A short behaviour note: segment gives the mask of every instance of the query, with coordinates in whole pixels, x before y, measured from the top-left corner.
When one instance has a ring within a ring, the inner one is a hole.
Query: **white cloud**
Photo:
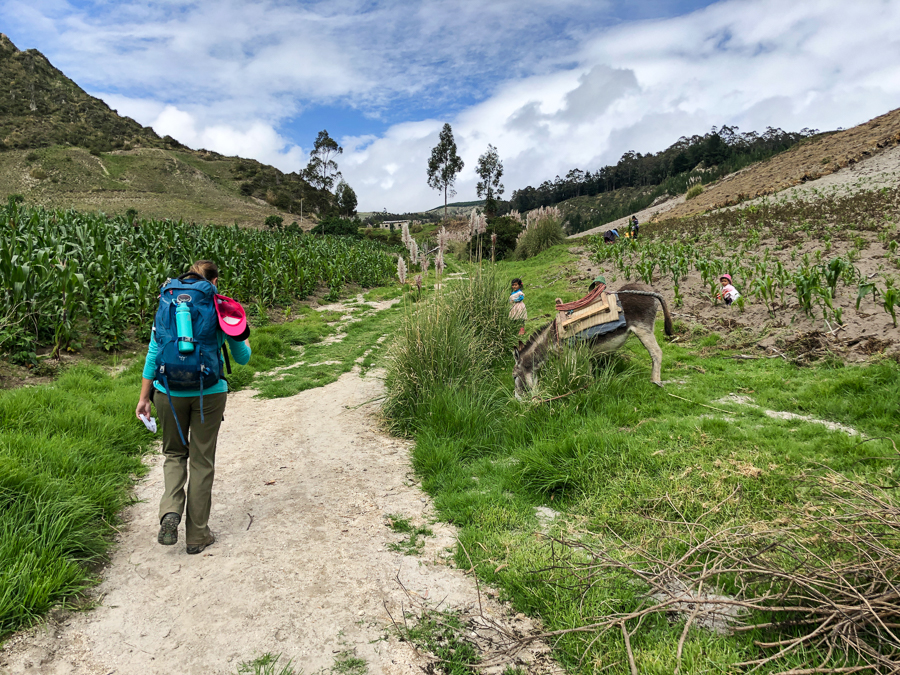
[[[291,144],[274,130],[272,126],[258,120],[242,128],[222,123],[198,126],[197,118],[190,113],[169,105],[163,109],[150,126],[161,136],[168,135],[193,148],[204,148],[232,156],[251,157],[276,166],[287,172],[298,171],[304,167],[309,158],[300,147]]]
[[[786,4],[781,0],[731,0],[678,18],[629,24],[595,34],[582,45],[574,68],[508,82],[486,101],[470,107],[450,119],[465,167],[456,184],[460,200],[475,198],[474,162],[490,141],[497,146],[506,169],[505,182],[512,189],[537,184],[573,168],[592,169],[616,161],[625,151],[652,152],[665,148],[680,136],[707,132],[712,125],[737,124],[746,131],[775,125],[792,131],[808,126],[824,130],[855,125],[900,106],[900,3],[872,0],[851,5],[834,1]],[[431,147],[437,142],[437,122],[426,138],[400,139],[389,133],[371,146],[379,148],[344,173],[350,183],[359,185],[360,205],[384,203],[392,210],[431,208],[441,200],[425,186],[424,168]],[[380,194],[385,157],[404,162],[391,172],[391,193]]]
[[[444,120],[451,123],[466,167],[458,179],[458,199],[475,198],[475,163],[490,142],[496,146],[504,163],[507,193],[575,168],[595,169],[628,151],[653,152],[668,146],[680,136],[706,132],[712,125],[736,124],[746,131],[771,125],[788,129],[849,127],[900,105],[900,2],[889,0],[838,1],[726,0],[682,16],[617,23],[610,0],[462,0],[421,3],[405,0],[222,0],[80,1],[78,5],[59,0],[9,0],[0,5],[0,20],[16,42],[16,30],[33,36],[34,44],[69,76],[129,116],[189,145],[253,157],[288,170],[300,169],[306,158],[299,145],[311,142],[321,125],[304,130],[305,113],[321,105],[368,118],[403,120],[378,134],[329,122],[326,128],[345,145],[340,168],[358,194],[362,209],[410,210],[437,206],[442,197],[426,186],[425,166]],[[630,2],[642,12],[666,2]],[[305,138],[285,138],[286,120]]]

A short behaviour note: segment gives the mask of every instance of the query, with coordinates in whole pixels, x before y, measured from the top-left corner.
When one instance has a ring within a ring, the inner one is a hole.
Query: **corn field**
[[[334,297],[348,281],[371,287],[391,278],[395,261],[379,244],[365,240],[252,230],[235,227],[198,226],[167,220],[141,220],[133,226],[125,218],[75,212],[27,207],[10,200],[0,213],[0,350],[19,363],[34,360],[37,347],[52,346],[54,353],[77,346],[86,329],[98,337],[100,346],[108,351],[120,345],[130,327],[138,327],[140,337],[148,337],[162,282],[183,272],[197,259],[213,259],[220,268],[219,292],[244,302],[267,306],[283,304],[309,296],[321,282],[327,285]]]
[[[743,296],[737,302],[755,302],[765,306],[771,317],[793,305],[808,315],[843,324],[843,308],[836,301],[839,288],[848,289],[858,308],[864,297],[872,296],[897,326],[896,309],[900,302],[894,275],[900,267],[898,252],[898,210],[900,191],[895,189],[820,200],[819,204],[786,200],[674,222],[644,226],[641,239],[622,239],[606,245],[600,237],[592,237],[588,245],[594,262],[612,264],[627,279],[652,284],[654,280],[667,279],[673,283],[675,306],[683,304],[682,283],[693,270],[700,274],[703,292],[713,301],[721,291],[720,275],[730,273]],[[882,269],[874,279],[862,275],[856,263],[863,248],[880,245],[883,251]],[[846,251],[838,256],[833,249],[840,241]],[[864,232],[875,233],[875,241],[860,236]]]

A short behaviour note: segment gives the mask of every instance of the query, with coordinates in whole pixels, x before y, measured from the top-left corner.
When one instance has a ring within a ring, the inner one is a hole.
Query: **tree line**
[[[706,178],[710,180],[781,152],[820,132],[815,129],[805,128],[798,132],[788,132],[769,126],[763,134],[755,132],[740,133],[738,126],[714,127],[705,135],[683,136],[666,149],[656,153],[643,154],[632,151],[625,153],[615,165],[608,165],[592,172],[574,168],[564,176],[542,182],[538,187],[528,186],[513,192],[509,204],[510,208],[523,212],[545,206],[550,206],[571,198],[587,195],[591,196],[624,188],[651,186],[657,186],[676,176],[703,169]]]

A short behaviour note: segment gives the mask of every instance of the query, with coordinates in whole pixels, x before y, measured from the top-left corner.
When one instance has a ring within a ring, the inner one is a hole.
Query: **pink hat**
[[[720,277],[720,281],[723,279],[727,279],[729,283],[733,282],[730,274],[722,274]]]
[[[242,306],[237,301],[222,295],[215,294],[215,305],[219,323],[221,330],[230,336],[238,340],[246,340],[250,333],[246,318],[246,314]]]

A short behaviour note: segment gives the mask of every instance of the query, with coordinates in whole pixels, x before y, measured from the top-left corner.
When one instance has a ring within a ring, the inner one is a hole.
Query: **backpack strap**
[[[172,404],[172,399],[169,387],[165,373],[165,366],[162,366],[159,371],[158,376],[164,386],[170,409],[171,412],[175,420],[180,439],[185,447],[187,447],[187,443],[180,425],[177,414]],[[202,400],[202,387],[201,389],[201,402]],[[201,414],[202,412],[202,401],[201,403]]]
[[[198,273],[191,271],[189,271],[177,277],[178,280],[184,280],[189,277],[197,278],[195,279],[206,281],[205,277]]]
[[[232,374],[232,371],[229,357],[227,347],[227,342],[223,342],[222,351],[226,368],[227,374],[230,375]]]

